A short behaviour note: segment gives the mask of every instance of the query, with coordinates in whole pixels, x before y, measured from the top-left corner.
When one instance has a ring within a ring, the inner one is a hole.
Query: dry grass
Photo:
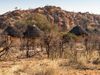
[[[40,60],[35,58],[27,58],[27,59],[17,59],[18,60],[14,59],[15,57],[17,57],[18,55],[15,55],[17,53],[18,54],[18,52],[16,52],[16,50],[13,50],[13,53],[15,53],[15,54],[12,54],[12,52],[11,52],[7,55],[7,58],[5,58],[6,59],[6,61],[2,61],[0,62],[0,75],[100,75],[100,56],[99,56],[99,53],[97,51],[93,51],[89,53],[83,52],[83,53],[77,53],[77,55],[75,57],[74,54],[72,54],[71,52],[68,52],[67,50],[65,54],[66,59],[60,59],[60,58],[59,59],[50,60],[50,59],[43,59],[43,60]],[[76,59],[75,58],[77,58],[77,62],[75,62]],[[94,64],[94,62],[99,64]],[[10,59],[10,61],[7,61],[8,60]],[[14,55],[15,57],[12,56]],[[8,57],[10,58],[8,59]],[[11,59],[13,59],[11,60]]]
[[[53,60],[44,59],[44,60],[28,59],[22,59],[24,60],[17,61],[13,62],[15,61],[1,62],[0,61],[1,66],[0,64],[0,75],[100,75],[100,71],[98,70],[89,70],[77,69],[73,68],[75,67],[69,66],[69,60],[65,59]],[[87,65],[85,66],[91,67],[91,65]],[[96,65],[98,66],[95,66],[95,67],[99,66],[97,67],[100,67],[100,65]]]

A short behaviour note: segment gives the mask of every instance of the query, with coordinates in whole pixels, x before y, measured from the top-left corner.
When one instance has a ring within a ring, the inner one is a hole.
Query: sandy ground
[[[20,59],[22,60],[14,61],[6,61],[8,62],[2,61],[0,63],[0,75],[100,75],[100,70],[84,70],[74,69],[71,67],[67,65],[66,65],[68,61],[64,59],[65,60],[60,59],[62,60],[58,59],[60,60],[50,60],[46,59],[42,60],[30,59]]]

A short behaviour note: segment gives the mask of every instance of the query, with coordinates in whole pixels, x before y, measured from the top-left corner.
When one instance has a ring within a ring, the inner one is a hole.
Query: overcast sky
[[[42,7],[48,5],[53,5],[58,6],[65,10],[69,11],[80,12],[90,12],[91,13],[100,14],[100,0],[0,0],[0,14],[2,14],[6,12],[11,11],[15,9],[15,7],[17,7],[21,9],[25,9],[32,8]]]

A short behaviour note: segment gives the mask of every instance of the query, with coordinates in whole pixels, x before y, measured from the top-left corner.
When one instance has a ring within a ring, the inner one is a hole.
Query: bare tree
[[[2,37],[0,44],[0,49],[1,47],[0,53],[0,57],[5,56],[3,55],[8,55],[6,54],[10,52],[8,51],[12,48],[10,47],[14,47],[12,45],[12,41],[10,37],[11,36],[5,35],[1,35],[1,39]]]

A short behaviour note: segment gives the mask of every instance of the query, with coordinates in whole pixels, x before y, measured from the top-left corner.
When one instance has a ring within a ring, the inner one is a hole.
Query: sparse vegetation
[[[97,24],[96,27],[92,27],[94,31],[91,31],[91,26],[89,27],[86,25],[90,25],[91,19],[93,16],[95,20],[93,21],[99,22],[99,17],[95,17],[96,15],[92,15],[85,13],[76,13],[76,14],[64,11],[62,12],[61,8],[47,6],[43,8],[39,8],[35,10],[30,10],[26,11],[16,10],[12,12],[6,14],[7,18],[8,19],[2,18],[6,16],[4,15],[0,16],[0,28],[1,32],[0,37],[0,60],[4,60],[2,62],[6,61],[10,64],[9,60],[14,60],[10,62],[14,64],[13,65],[5,64],[0,66],[1,69],[0,72],[3,75],[9,75],[10,72],[10,75],[50,75],[71,75],[71,70],[75,72],[72,73],[74,75],[73,73],[77,73],[74,71],[79,69],[83,71],[82,73],[85,75],[89,75],[93,73],[86,74],[88,73],[84,73],[83,69],[84,70],[100,70],[100,43],[99,28]],[[6,66],[6,68],[7,72],[4,72],[4,67],[2,66]],[[73,26],[77,27],[79,28],[75,30],[72,29],[75,27]],[[97,73],[97,75],[99,75],[99,71]],[[74,30],[72,31],[72,34],[70,30]],[[79,25],[74,25],[74,24],[78,24]],[[80,72],[79,70],[79,74],[81,74]],[[11,67],[7,67],[7,66],[9,66]]]

